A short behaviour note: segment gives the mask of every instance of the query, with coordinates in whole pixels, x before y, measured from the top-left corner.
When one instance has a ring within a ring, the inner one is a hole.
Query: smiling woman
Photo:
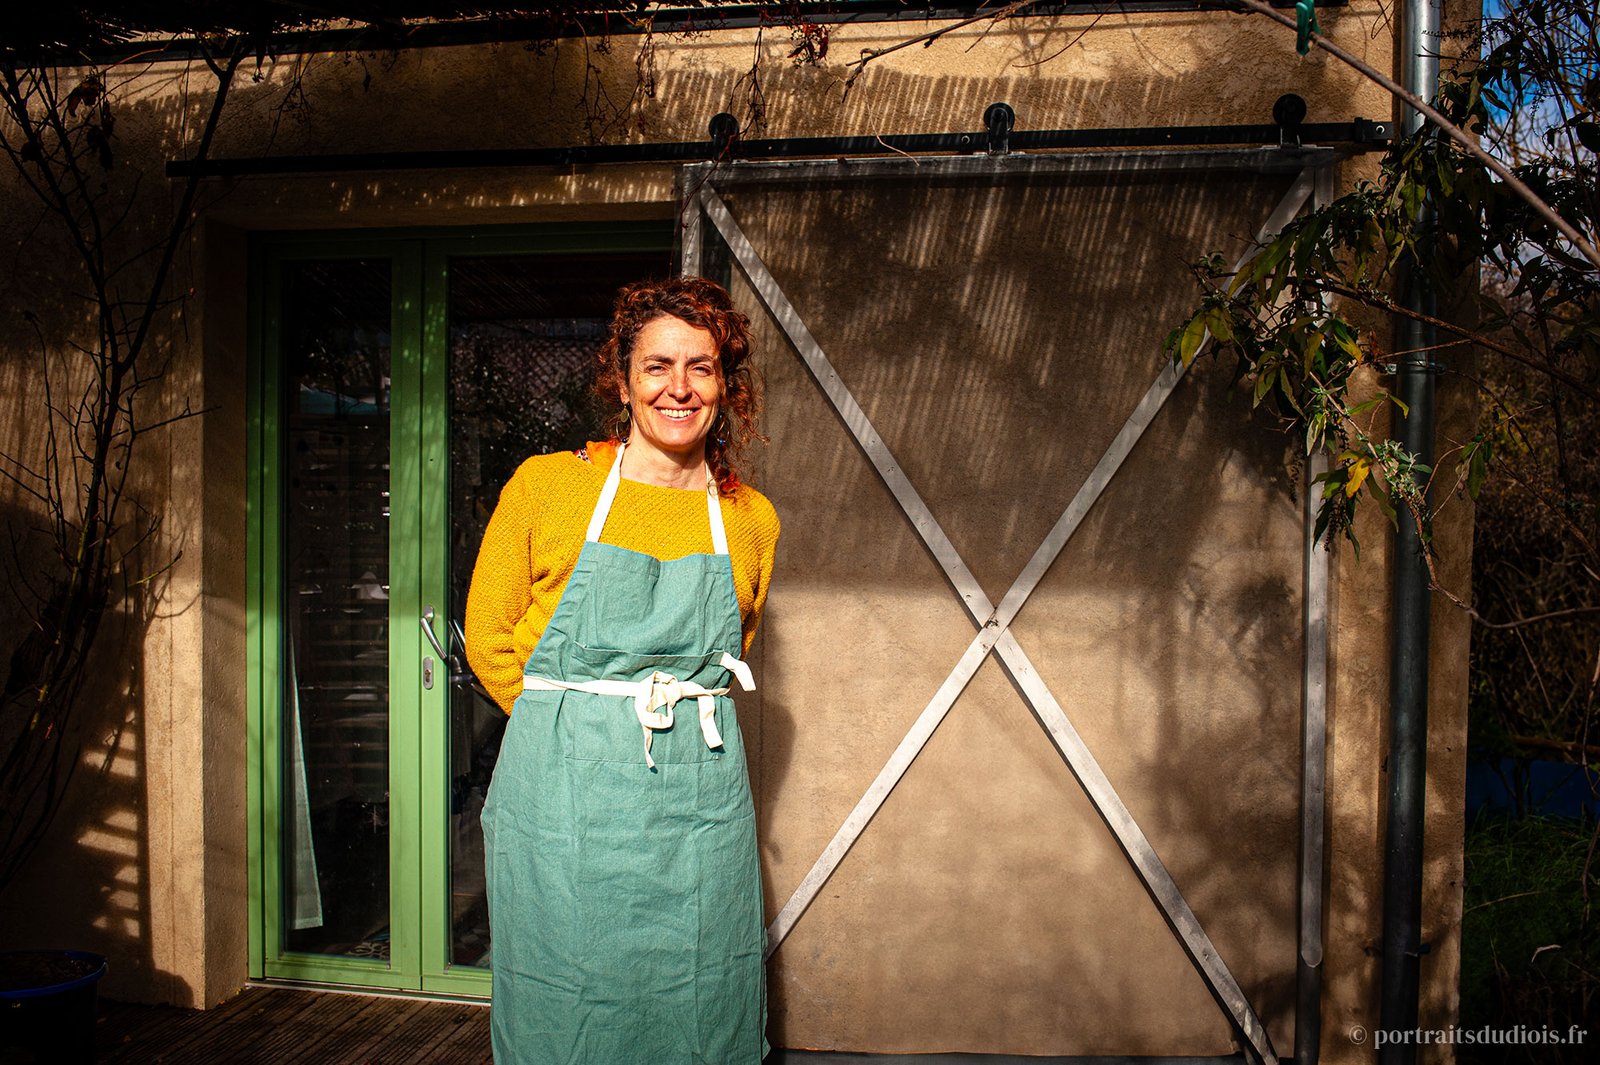
[[[722,385],[716,342],[709,331],[674,317],[657,317],[638,333],[625,383],[618,392],[634,423],[630,464],[623,472],[636,480],[683,488],[693,487],[705,464],[705,440],[718,414]]]
[[[483,683],[511,715],[483,814],[494,980],[491,1026],[496,1062],[591,1063],[694,1060],[756,1065],[767,1052],[762,895],[744,746],[729,689],[754,687],[743,655],[756,629],[771,573],[779,523],[768,500],[737,479],[732,456],[753,435],[757,402],[748,360],[748,325],[722,288],[700,278],[629,285],[618,296],[609,337],[598,354],[597,396],[612,405],[616,437],[578,451],[531,457],[508,482],[484,536],[466,609],[468,658]],[[682,700],[696,711],[675,728],[674,708]]]

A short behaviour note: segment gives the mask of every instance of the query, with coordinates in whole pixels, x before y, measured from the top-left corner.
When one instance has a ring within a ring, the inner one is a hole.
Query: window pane
[[[283,275],[282,352],[285,497],[283,501],[285,703],[282,709],[283,883],[285,948],[292,951],[388,958],[389,924],[388,686],[390,279],[387,261],[332,261],[288,264]]]

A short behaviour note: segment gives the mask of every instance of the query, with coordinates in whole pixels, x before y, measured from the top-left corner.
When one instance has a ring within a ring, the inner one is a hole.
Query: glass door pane
[[[520,463],[532,454],[581,447],[595,432],[590,399],[595,352],[604,338],[616,290],[625,283],[668,272],[664,250],[647,251],[450,257],[448,264],[449,590],[455,657],[460,662],[460,627],[478,546],[502,488]],[[507,718],[470,676],[457,669],[449,692],[449,958],[453,965],[487,967],[489,942],[480,814]]]
[[[282,507],[282,698],[280,728],[281,950],[388,960],[390,935],[390,781],[389,600],[391,279],[388,260],[288,262],[282,267],[279,369]]]

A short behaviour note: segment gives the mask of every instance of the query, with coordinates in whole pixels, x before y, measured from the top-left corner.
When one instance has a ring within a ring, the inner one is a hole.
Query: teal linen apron
[[[730,673],[750,689],[749,667],[737,659],[743,629],[715,484],[707,480],[708,513],[715,553],[665,561],[598,541],[620,481],[620,447],[594,511],[584,545],[557,609],[525,667],[524,691],[513,707],[482,816],[492,938],[492,1041],[496,1065],[757,1065],[767,1052],[762,892],[745,753],[728,688]],[[678,701],[696,712],[676,722]]]

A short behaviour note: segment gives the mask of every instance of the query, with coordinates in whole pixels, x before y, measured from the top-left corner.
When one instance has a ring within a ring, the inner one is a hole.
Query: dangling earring
[[[712,437],[714,444],[719,448],[726,447],[727,421],[725,412],[719,410],[712,427]]]

